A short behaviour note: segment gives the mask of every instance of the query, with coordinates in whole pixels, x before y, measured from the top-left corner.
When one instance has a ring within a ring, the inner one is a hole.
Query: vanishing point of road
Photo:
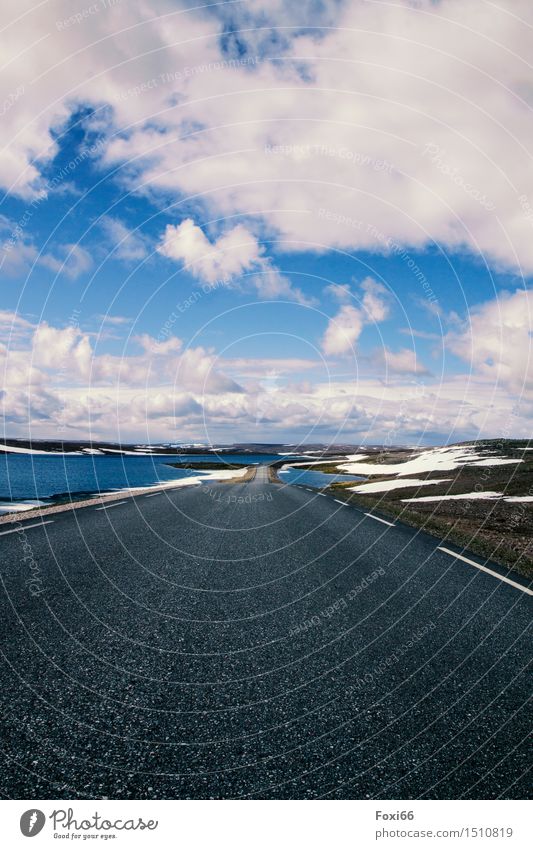
[[[431,798],[523,798],[528,795],[528,677],[531,595],[521,579],[479,559],[425,534],[302,487],[270,483],[266,467],[259,467],[255,478],[245,483],[211,483],[150,493],[0,526],[2,597],[2,793],[7,798]]]

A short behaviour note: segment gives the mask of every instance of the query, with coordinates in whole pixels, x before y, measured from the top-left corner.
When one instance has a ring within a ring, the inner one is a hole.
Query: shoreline
[[[215,473],[207,474],[201,477],[194,476],[151,486],[135,487],[118,491],[97,494],[79,500],[47,505],[26,510],[7,513],[0,515],[0,525],[17,523],[26,519],[36,518],[102,504],[139,495],[179,488],[186,486],[197,486],[208,481],[215,483],[238,483],[253,479],[248,476],[253,472],[253,476],[255,476],[256,467],[246,467],[240,470],[221,470],[226,472],[231,471],[232,475],[217,477]]]

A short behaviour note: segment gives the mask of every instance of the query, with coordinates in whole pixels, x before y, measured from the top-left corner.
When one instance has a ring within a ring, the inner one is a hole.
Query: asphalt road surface
[[[528,793],[528,631],[532,598],[518,577],[506,584],[502,568],[484,563],[495,575],[475,567],[483,562],[463,551],[469,562],[454,557],[451,546],[397,523],[393,525],[305,488],[271,484],[262,467],[253,481],[241,484],[207,484],[125,498],[120,502],[51,515],[47,524],[33,518],[0,527],[2,594],[2,793],[11,798],[524,798]]]

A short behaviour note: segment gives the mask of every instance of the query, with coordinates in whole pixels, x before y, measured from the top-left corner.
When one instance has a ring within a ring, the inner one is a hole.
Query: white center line
[[[346,502],[340,501],[342,500],[334,499],[334,501],[342,506],[347,506]]]
[[[19,533],[24,531],[30,528],[39,527],[52,523],[55,520],[48,520],[32,524],[26,525],[6,531],[0,532],[0,535],[5,535],[13,533]]]
[[[128,503],[125,501],[121,501],[123,502],[114,502],[104,506],[97,508],[94,509],[98,510],[106,510],[112,507],[118,506]]]
[[[533,591],[530,589],[492,570],[446,548],[441,546],[437,549],[457,559],[459,559],[475,567],[480,570],[485,572],[500,580],[509,584],[527,594],[533,595]]]
[[[369,513],[365,513],[366,516],[384,524],[393,527],[395,526],[394,523],[389,522],[374,515]]]

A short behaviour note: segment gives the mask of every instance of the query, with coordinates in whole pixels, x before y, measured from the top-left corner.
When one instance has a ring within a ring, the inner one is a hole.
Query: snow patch
[[[46,505],[46,502],[36,500],[31,501],[17,502],[6,502],[0,503],[0,515],[10,513],[25,512],[23,511],[31,510],[37,507]]]
[[[372,482],[349,488],[349,491],[359,494],[364,494],[372,492],[381,492],[414,486],[423,486],[439,484],[449,482],[454,479],[438,479],[428,480],[412,478],[403,478],[399,480],[395,480]]]
[[[463,446],[433,449],[421,452],[417,457],[397,463],[373,463],[357,462],[338,465],[339,471],[369,476],[384,475],[390,475],[401,476],[436,471],[448,471],[466,465],[493,465],[524,462],[519,459],[515,460],[492,458],[488,459]]]
[[[411,502],[430,502],[446,500],[457,500],[466,499],[470,500],[477,499],[494,500],[502,497],[503,493],[488,491],[486,492],[475,492],[452,495],[439,495],[418,497],[414,498],[402,499],[402,502],[406,503]]]

